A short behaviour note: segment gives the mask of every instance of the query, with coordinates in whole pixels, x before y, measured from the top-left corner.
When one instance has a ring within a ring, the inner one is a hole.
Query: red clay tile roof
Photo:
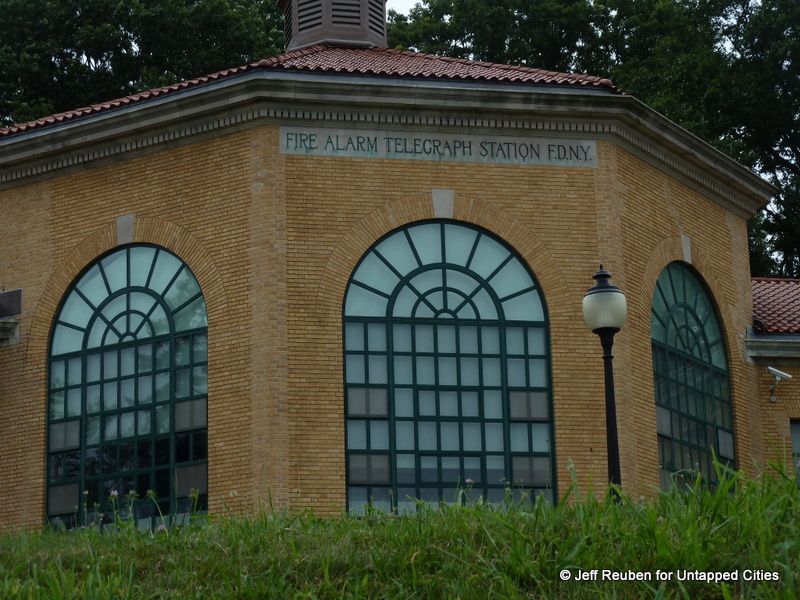
[[[392,78],[418,78],[436,80],[451,80],[514,83],[536,85],[593,88],[613,93],[619,93],[610,80],[595,76],[562,73],[526,67],[443,57],[428,54],[382,48],[357,48],[335,47],[321,44],[291,52],[171,85],[152,89],[121,98],[76,109],[0,129],[0,137],[7,136],[117,108],[199,86],[254,70],[280,70],[335,74],[365,75]]]
[[[752,278],[753,312],[754,321],[759,321],[763,327],[763,331],[757,331],[757,333],[787,333],[800,334],[800,279],[758,278]]]

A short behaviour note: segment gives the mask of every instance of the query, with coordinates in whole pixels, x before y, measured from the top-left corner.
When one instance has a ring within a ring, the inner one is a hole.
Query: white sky
[[[400,13],[407,14],[412,7],[421,0],[387,0],[386,6],[387,10],[392,9]]]

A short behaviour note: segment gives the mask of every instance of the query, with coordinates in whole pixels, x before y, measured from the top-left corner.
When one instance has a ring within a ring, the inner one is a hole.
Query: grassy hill
[[[528,506],[511,502],[497,509],[486,505],[421,507],[417,515],[400,517],[376,513],[364,516],[321,519],[308,515],[273,514],[263,510],[253,517],[200,518],[189,526],[143,534],[124,522],[115,530],[45,531],[0,535],[0,598],[373,598],[631,598],[654,597],[706,598],[795,598],[800,592],[800,494],[793,476],[779,469],[753,482],[736,475],[725,480],[714,490],[696,485],[685,491],[673,490],[648,499],[578,497],[571,491],[556,507],[543,502]],[[633,571],[650,581],[604,581],[604,569],[630,577]],[[703,580],[709,572],[728,573],[738,580],[714,583]]]

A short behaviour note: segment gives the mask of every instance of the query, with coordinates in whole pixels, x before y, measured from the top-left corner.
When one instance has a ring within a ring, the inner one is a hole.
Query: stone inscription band
[[[280,127],[280,141],[282,154],[318,156],[468,162],[517,164],[524,165],[547,165],[596,168],[597,164],[596,142],[592,140],[558,139],[546,138],[468,135],[400,131],[290,127]]]

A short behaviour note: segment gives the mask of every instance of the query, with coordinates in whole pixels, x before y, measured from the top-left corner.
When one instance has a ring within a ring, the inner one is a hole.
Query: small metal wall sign
[[[22,313],[22,289],[14,289],[16,290],[0,291],[0,318],[9,317]]]
[[[282,126],[280,130],[281,153],[291,155],[383,159],[442,161],[595,168],[597,164],[596,141],[565,138],[547,138],[449,134],[384,130],[338,129]]]

